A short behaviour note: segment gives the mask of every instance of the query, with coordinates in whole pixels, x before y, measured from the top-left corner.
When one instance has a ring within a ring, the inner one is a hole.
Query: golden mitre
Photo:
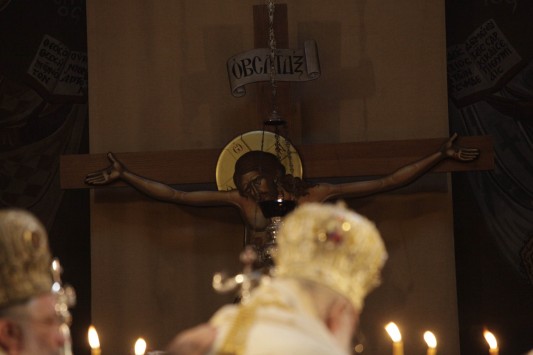
[[[326,286],[346,297],[350,300],[356,309],[362,310],[365,296],[380,283],[380,272],[387,258],[385,247],[380,235],[374,224],[366,218],[346,208],[344,203],[330,204],[306,203],[299,207],[285,218],[279,232],[277,239],[278,248],[274,254],[275,266],[275,275],[279,277],[293,277],[313,281]]]
[[[50,292],[52,284],[52,277],[50,268],[51,258],[46,230],[36,217],[26,211],[18,209],[5,209],[0,211],[0,308],[25,301],[32,297],[46,292]]]

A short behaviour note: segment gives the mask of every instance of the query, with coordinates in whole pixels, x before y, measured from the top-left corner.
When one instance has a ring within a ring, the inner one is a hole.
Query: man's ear
[[[347,300],[339,297],[331,305],[325,320],[325,324],[334,337],[336,338],[340,345],[347,349],[351,346],[351,342],[357,326],[358,326],[359,314]]]
[[[0,348],[6,351],[10,354],[17,354],[21,347],[22,341],[22,333],[19,325],[14,322],[10,320],[4,319],[0,319]]]
[[[345,326],[345,322],[346,312],[349,312],[349,305],[341,299],[337,298],[330,307],[325,321],[328,328],[332,333],[336,332],[341,328]]]

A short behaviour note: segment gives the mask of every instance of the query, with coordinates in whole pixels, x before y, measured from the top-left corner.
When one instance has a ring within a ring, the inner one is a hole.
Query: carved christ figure
[[[228,191],[196,191],[188,192],[177,190],[166,184],[140,176],[129,170],[111,152],[107,155],[111,164],[106,168],[86,175],[85,182],[90,185],[106,185],[120,179],[132,186],[149,197],[162,201],[192,206],[217,206],[225,205],[234,206],[239,209],[246,226],[246,243],[260,244],[264,241],[266,228],[270,221],[263,214],[258,203],[265,200],[274,200],[281,196],[287,200],[294,200],[298,204],[310,202],[323,202],[329,199],[363,197],[399,188],[412,182],[443,160],[450,159],[465,162],[475,160],[479,154],[479,149],[462,147],[454,143],[458,134],[454,135],[442,145],[439,150],[401,168],[386,176],[369,180],[335,184],[325,183],[312,184],[286,173],[285,168],[274,154],[261,151],[251,151],[241,156],[235,164],[233,179],[237,189]]]

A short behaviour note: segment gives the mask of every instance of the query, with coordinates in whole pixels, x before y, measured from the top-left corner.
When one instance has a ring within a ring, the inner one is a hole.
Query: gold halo
[[[216,168],[216,178],[217,186],[220,191],[227,191],[236,189],[233,179],[233,176],[236,162],[241,156],[250,151],[258,151],[262,150],[276,155],[275,144],[275,133],[267,131],[251,131],[240,135],[235,138],[226,145],[219,156]],[[302,179],[303,173],[302,163],[299,155],[294,146],[283,137],[280,136],[280,142],[282,149],[281,161],[287,172]],[[287,154],[287,144],[288,142],[293,168],[291,173],[289,158],[289,154]],[[263,140],[263,149],[261,149],[261,144]]]

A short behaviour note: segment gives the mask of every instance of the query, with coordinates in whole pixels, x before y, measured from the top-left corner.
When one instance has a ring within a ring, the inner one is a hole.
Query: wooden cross
[[[302,159],[304,168],[304,179],[314,179],[341,178],[386,175],[405,165],[437,151],[448,138],[415,140],[302,145],[296,147]],[[142,176],[171,185],[196,184],[214,184],[216,164],[220,153],[219,149],[148,152],[130,152],[116,154],[118,158],[125,163],[128,169]],[[63,155],[60,161],[60,180],[62,189],[71,189],[90,188],[83,182],[87,174],[105,168],[109,163],[105,154],[88,154],[84,155]],[[477,160],[465,164],[448,159],[433,168],[432,172],[448,172],[490,170],[494,168],[494,159],[491,139],[485,135],[474,137],[461,137],[458,142],[462,146],[479,148],[481,154]],[[255,48],[268,48],[268,15],[266,6],[254,5]],[[274,29],[278,48],[288,48],[287,6],[283,4],[276,4]],[[268,117],[271,107],[270,83],[259,83],[258,117]],[[289,82],[278,82],[277,94],[277,105],[282,115],[287,115],[290,111]],[[300,124],[290,117],[291,137],[298,136],[297,128]],[[125,186],[126,184],[119,181],[111,186]],[[183,169],[184,165],[193,168]]]
[[[401,167],[437,150],[447,138],[410,140],[303,145],[296,147],[302,159],[304,168],[304,178],[309,179],[373,176],[386,175]],[[154,152],[128,152],[116,154],[119,159],[125,163],[129,170],[169,185],[196,184],[215,184],[215,170],[220,150],[216,149],[199,150],[164,151]],[[95,188],[84,183],[87,174],[101,169],[110,165],[105,153],[99,154],[63,155],[60,161],[60,176],[61,188],[66,189]],[[486,136],[459,137],[460,145],[479,148],[480,152],[479,158],[473,162],[463,163],[447,159],[433,168],[431,172],[451,172],[492,170],[494,166],[494,158],[491,138]],[[126,186],[124,182],[118,181],[113,186]],[[185,165],[190,169],[182,169]]]

